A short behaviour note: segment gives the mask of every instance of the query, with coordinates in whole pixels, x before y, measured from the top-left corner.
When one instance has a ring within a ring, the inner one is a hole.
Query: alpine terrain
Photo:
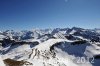
[[[72,28],[64,28],[46,29],[36,29],[30,30],[16,31],[12,30],[0,31],[0,66],[100,66],[100,29],[86,29],[74,27]]]

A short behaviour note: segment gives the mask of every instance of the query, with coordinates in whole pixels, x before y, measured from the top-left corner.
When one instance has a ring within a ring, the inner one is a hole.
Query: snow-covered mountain
[[[0,31],[0,55],[2,59],[0,60],[2,64],[6,64],[5,65],[6,66],[100,66],[100,34],[99,29],[86,29],[74,27],[72,28],[65,28],[47,29],[35,29],[31,30],[15,31],[12,30]]]

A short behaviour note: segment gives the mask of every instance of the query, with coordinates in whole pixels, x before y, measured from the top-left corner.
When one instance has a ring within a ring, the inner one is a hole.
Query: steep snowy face
[[[40,62],[41,63],[42,63],[46,66],[48,66],[49,63],[49,65],[60,66],[64,66],[62,65],[67,66],[71,66],[69,65],[73,66],[71,65],[76,66],[92,66],[91,63],[87,63],[81,64],[83,63],[78,64],[77,61],[78,59],[75,57],[84,57],[85,59],[85,54],[84,54],[86,47],[87,46],[91,45],[85,42],[81,42],[83,41],[79,42],[80,41],[77,42],[70,41],[65,39],[51,39],[47,41],[46,41],[41,44],[37,46],[33,49],[32,48],[32,53],[31,53],[29,58],[33,60],[34,61],[39,60]],[[87,59],[84,60],[87,61]],[[78,51],[79,50],[81,51]]]
[[[60,44],[58,43],[66,42],[67,40],[68,43],[73,42],[68,40],[62,39],[50,39],[46,41],[37,46],[32,49],[32,52],[29,56],[30,60],[34,62],[35,61],[34,65],[37,66],[71,66],[69,65],[79,66],[77,64],[73,63],[73,61],[71,59],[67,58],[67,54],[65,52],[66,56],[66,59],[63,59],[65,58],[59,55],[60,51],[54,49],[55,46],[58,45]],[[40,63],[40,65],[37,64]],[[61,52],[63,52],[62,50]],[[37,61],[39,62],[36,62]]]
[[[89,42],[81,40],[82,41],[76,41],[69,43],[65,42],[61,42],[59,45],[59,43],[55,44],[54,50],[56,51],[56,55],[61,55],[61,57],[65,57],[64,56],[71,59],[74,63],[79,65],[80,66],[99,66],[100,65],[99,61],[100,63],[100,45],[99,47],[100,43],[94,44],[92,44]],[[66,54],[63,54],[64,52]],[[62,51],[63,53],[61,53]],[[61,49],[61,52],[60,51]],[[58,53],[60,54],[57,54]],[[82,61],[83,60],[85,61]]]

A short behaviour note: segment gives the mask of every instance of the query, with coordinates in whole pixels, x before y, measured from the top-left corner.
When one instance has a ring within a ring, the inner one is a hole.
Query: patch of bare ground
[[[23,61],[18,61],[11,59],[8,58],[8,59],[3,60],[6,65],[7,66],[20,66],[27,65],[25,66],[32,65],[32,63],[25,61],[21,60]]]

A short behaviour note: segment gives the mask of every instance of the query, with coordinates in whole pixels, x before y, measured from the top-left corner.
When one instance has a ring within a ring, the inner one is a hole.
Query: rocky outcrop
[[[11,59],[5,59],[4,62],[6,65],[7,66],[20,66],[27,65],[25,66],[30,65],[30,66],[34,64],[31,63],[26,61],[21,60],[23,61],[18,61]]]

